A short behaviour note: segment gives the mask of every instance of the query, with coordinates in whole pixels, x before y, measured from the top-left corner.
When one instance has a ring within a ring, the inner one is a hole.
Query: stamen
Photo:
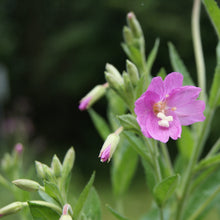
[[[171,110],[174,111],[178,108],[175,107],[172,107]]]
[[[157,117],[161,119],[161,120],[158,121],[158,125],[164,127],[169,127],[169,122],[172,121],[173,121],[173,116],[166,116],[164,113],[160,112],[157,114]]]

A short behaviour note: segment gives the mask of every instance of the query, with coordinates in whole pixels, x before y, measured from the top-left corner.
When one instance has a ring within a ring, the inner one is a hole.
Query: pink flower
[[[142,132],[146,137],[155,139],[165,143],[169,140],[169,136],[170,137],[175,140],[181,137],[181,125],[189,125],[201,121],[205,120],[203,113],[205,106],[204,101],[197,99],[201,90],[200,88],[193,86],[182,86],[183,76],[179,72],[174,72],[167,75],[163,82],[162,77],[157,77],[153,78],[147,90],[135,103],[135,112],[137,116],[137,120],[141,128]]]

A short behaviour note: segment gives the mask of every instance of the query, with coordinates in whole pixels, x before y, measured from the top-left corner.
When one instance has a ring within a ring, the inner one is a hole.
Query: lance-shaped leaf
[[[218,164],[220,164],[220,154],[217,154],[217,155],[207,158],[204,159],[200,161],[200,163],[195,167],[194,171],[196,172],[202,169]]]
[[[114,194],[117,196],[120,196],[124,194],[128,188],[129,185],[135,173],[135,171],[137,167],[138,158],[136,153],[132,148],[128,142],[122,136],[120,144],[121,143],[118,147],[117,151],[114,153],[112,171],[112,182]]]
[[[184,76],[183,83],[183,85],[194,85],[194,83],[187,69],[179,55],[174,45],[170,42],[168,43],[169,53],[170,59],[172,67],[174,71],[179,72]]]
[[[101,220],[101,206],[100,202],[99,197],[94,187],[92,187],[89,194],[84,206],[83,205],[82,215],[88,219]]]
[[[73,217],[74,219],[78,219],[78,217],[79,217],[84,205],[86,201],[93,184],[95,177],[95,172],[94,172],[91,177],[89,181],[81,193],[79,197],[79,199],[78,199],[73,211],[74,212]]]
[[[147,69],[147,71],[149,74],[150,75],[152,67],[156,58],[160,42],[159,38],[158,40],[157,38],[156,40],[152,50],[151,51],[148,56],[147,61],[147,65],[146,63]]]
[[[212,108],[214,108],[218,106],[219,104],[220,106],[220,43],[219,41],[217,48],[216,47],[217,61],[217,65],[215,70],[215,74],[213,80],[210,92],[209,102],[209,106]]]
[[[153,193],[156,201],[159,206],[163,206],[164,202],[170,197],[172,196],[176,189],[176,188],[178,185],[180,177],[177,173],[176,175],[171,176],[164,179],[158,184],[154,187]]]
[[[219,39],[220,39],[220,10],[219,6],[218,6],[216,1],[212,0],[203,0],[203,2],[208,13],[215,29]]]
[[[49,219],[58,220],[60,216],[62,213],[62,209],[54,204],[43,201],[29,201],[28,203],[31,213],[32,216],[34,220],[47,220]]]
[[[129,220],[129,219],[125,217],[117,211],[113,209],[113,208],[108,205],[106,205],[106,206],[111,213],[119,220]]]
[[[102,139],[105,140],[111,131],[107,123],[104,118],[92,109],[89,109],[88,111],[94,125]]]
[[[131,130],[137,133],[141,132],[140,131],[140,128],[135,117],[133,115],[129,114],[123,114],[125,115],[121,115],[116,118],[118,118],[121,125],[123,126],[124,130]]]
[[[61,193],[56,184],[46,181],[44,183],[45,187],[45,191],[49,196],[53,198],[63,206],[64,205],[64,201],[63,201]]]

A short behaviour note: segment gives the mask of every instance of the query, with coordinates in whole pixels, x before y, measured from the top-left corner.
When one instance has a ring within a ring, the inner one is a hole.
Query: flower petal
[[[147,90],[147,91],[151,91],[158,94],[162,100],[164,96],[164,83],[161,77],[154,77],[151,82]]]
[[[173,89],[166,101],[167,105],[167,106],[172,107],[180,108],[180,107],[184,106],[184,105],[196,100],[198,98],[200,91],[201,93],[201,88],[193,86],[184,86],[180,88]]]
[[[151,138],[151,136],[147,130],[146,126],[147,126],[146,122],[147,118],[151,112],[152,114],[153,112],[153,107],[154,103],[158,102],[160,99],[159,95],[153,92],[149,91],[146,91],[135,103],[135,108],[134,110],[137,116],[137,121],[140,127],[142,132],[146,137]]]
[[[192,124],[196,122],[203,121],[205,120],[205,115],[204,117],[203,112],[205,108],[205,102],[201,100],[194,100],[196,101],[191,101],[190,103],[183,105],[175,110],[175,113],[178,117],[180,121],[181,125],[188,125]]]
[[[168,142],[169,138],[170,137],[175,140],[181,136],[181,125],[177,116],[173,113],[172,112],[173,120],[172,122],[169,122],[169,127],[162,127],[158,125],[158,121],[159,119],[153,114],[152,114],[148,117],[146,121],[147,125],[147,130],[151,137],[155,139],[165,143]]]
[[[166,94],[170,94],[170,93],[173,89],[182,87],[183,77],[184,76],[180,73],[176,72],[171,72],[173,73],[168,74],[164,80],[165,94],[166,96]]]

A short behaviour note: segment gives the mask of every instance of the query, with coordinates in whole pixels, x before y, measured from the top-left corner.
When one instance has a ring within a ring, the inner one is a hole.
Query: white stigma
[[[163,112],[159,112],[157,115],[157,117],[161,119],[161,120],[158,121],[158,125],[162,127],[169,127],[169,122],[172,121],[173,121],[173,117],[171,116],[166,116]]]

